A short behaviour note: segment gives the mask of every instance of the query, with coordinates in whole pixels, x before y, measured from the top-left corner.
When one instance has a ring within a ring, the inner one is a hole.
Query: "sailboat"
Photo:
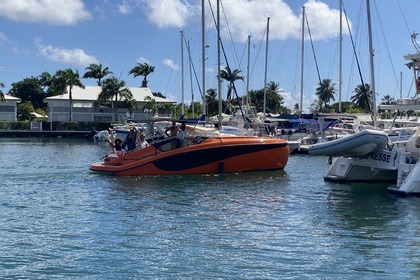
[[[222,127],[221,118],[222,114],[220,80],[219,78],[219,131],[183,124],[185,131],[188,136],[183,139],[172,137],[153,142],[150,146],[132,151],[125,154],[116,151],[101,157],[102,161],[91,164],[90,170],[103,172],[118,176],[161,175],[213,174],[224,173],[257,171],[278,170],[282,169],[286,166],[290,152],[289,146],[285,140],[277,138],[250,136],[226,136],[219,134]],[[218,45],[220,45],[219,23],[217,24],[218,38]],[[219,51],[218,64],[220,70],[220,53]],[[219,14],[219,0],[216,10]]]
[[[329,168],[327,174],[324,178],[326,180],[344,182],[358,181],[369,182],[385,181],[396,182],[399,162],[401,162],[405,159],[404,150],[396,145],[391,145],[386,133],[382,131],[368,130],[364,130],[346,137],[329,142],[317,144],[309,147],[308,151],[310,155],[324,155],[329,156]],[[366,0],[366,6],[368,18],[369,46],[372,91],[375,92],[374,81],[373,52],[370,12],[370,1]],[[376,107],[375,94],[373,94],[373,117],[374,127],[376,127]]]

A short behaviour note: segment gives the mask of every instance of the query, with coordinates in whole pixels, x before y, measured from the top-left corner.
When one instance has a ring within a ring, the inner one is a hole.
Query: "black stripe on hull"
[[[223,146],[212,148],[193,150],[155,161],[154,164],[157,168],[163,171],[170,171],[174,172],[196,168],[209,164],[222,161],[226,159],[241,155],[253,153],[285,147],[287,146],[287,143],[283,144],[276,144],[254,145],[228,146]]]

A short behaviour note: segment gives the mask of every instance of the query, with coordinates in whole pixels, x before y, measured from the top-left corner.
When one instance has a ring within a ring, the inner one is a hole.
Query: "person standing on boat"
[[[136,147],[136,142],[137,132],[133,124],[130,124],[129,127],[129,133],[126,137],[125,142],[124,140],[123,147],[128,151],[134,150]]]
[[[177,126],[175,121],[172,121],[172,126],[165,129],[165,134],[169,137],[176,137],[178,134],[179,130],[180,130],[178,126]],[[169,130],[170,134],[169,136],[168,132]]]
[[[187,136],[185,131],[186,127],[186,123],[185,125],[184,121],[181,125],[181,129],[178,134],[177,137],[177,147],[183,147],[185,144],[186,138]]]

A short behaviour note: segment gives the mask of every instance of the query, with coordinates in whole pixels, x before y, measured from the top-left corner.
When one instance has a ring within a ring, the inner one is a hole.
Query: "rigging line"
[[[313,42],[309,25],[308,18],[305,14],[306,23],[308,28],[308,32],[310,39],[312,51],[316,67],[317,71],[317,73],[320,85],[321,85],[321,80],[320,73],[317,60],[315,53]]]
[[[238,52],[236,47],[234,43],[233,43],[234,41],[232,33],[228,22],[227,17],[223,3],[224,2],[220,0],[221,5],[221,9],[222,9],[225,21],[226,27],[228,31],[229,37],[231,41],[231,45],[233,50],[234,50],[233,52],[236,58],[238,65],[241,65],[238,55]]]
[[[183,36],[184,42],[186,45],[189,57],[190,62],[193,70],[194,76],[196,80],[199,92],[200,92],[200,96],[204,99],[204,96],[198,79],[196,69],[195,71],[194,63],[192,63],[191,52],[190,47],[185,38]]]
[[[408,32],[411,36],[411,32],[409,27],[405,16],[402,10],[399,0],[396,0],[397,3],[403,18]]]
[[[387,52],[387,54],[391,64],[391,67],[393,70],[394,77],[397,84],[397,88],[401,87],[400,86],[400,84],[398,78],[396,74],[396,71],[393,63],[392,58],[390,54],[389,47],[386,39],[385,34],[382,23],[381,19],[376,3],[376,1],[374,1],[373,0],[376,13],[378,16],[379,24],[382,32],[383,38]]]
[[[227,59],[223,44],[221,38],[217,38],[219,44],[220,44],[225,60],[227,66],[226,67],[229,77],[230,78],[229,81],[232,85],[234,93],[235,93],[237,99],[239,100],[239,97],[237,93],[235,85],[233,80],[233,76],[230,68]],[[213,20],[215,25],[217,29],[220,28],[216,20],[213,9],[211,5],[210,0],[208,0]],[[248,119],[246,118],[242,108],[242,106],[240,102],[238,102],[238,105],[244,122],[249,123]],[[218,69],[219,73],[222,70]],[[218,73],[218,78],[220,76]]]
[[[347,13],[345,8],[343,4],[343,11],[345,15],[346,20],[349,33],[349,34],[353,48],[353,50],[355,57],[357,65],[358,71],[361,81],[362,84],[361,85],[366,98],[368,109],[368,110],[370,113],[372,112],[370,106],[370,104],[367,91],[366,90],[365,84],[363,80],[363,79],[359,62],[355,48],[355,46],[352,34],[350,28],[349,24],[348,19]]]

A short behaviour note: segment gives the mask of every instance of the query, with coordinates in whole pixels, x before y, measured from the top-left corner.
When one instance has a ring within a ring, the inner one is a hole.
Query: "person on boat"
[[[172,137],[173,138],[171,141],[171,149],[174,149],[178,147],[178,140],[177,138],[179,130],[180,130],[178,126],[177,126],[175,121],[172,121],[172,126],[165,129],[165,133],[168,137]],[[167,133],[169,132],[170,134]]]
[[[180,130],[178,126],[177,126],[175,121],[172,121],[172,126],[169,127],[165,129],[165,134],[169,137],[174,137],[178,135],[179,130]],[[168,132],[169,130],[170,134],[169,136]]]
[[[137,132],[133,124],[130,124],[129,127],[129,132],[124,142],[123,143],[123,147],[128,151],[134,150],[136,147],[136,142]]]
[[[185,144],[186,138],[187,136],[185,131],[186,127],[186,125],[184,121],[181,125],[181,128],[177,136],[177,147],[183,147]]]
[[[139,147],[137,148],[144,148],[148,146],[149,146],[149,144],[145,139],[145,135],[146,134],[142,133],[140,135],[140,141],[137,146]]]
[[[125,150],[123,148],[123,144],[122,140],[117,138],[113,143],[112,140],[109,140],[109,144],[112,149],[113,152],[119,157],[123,156],[125,154]]]

